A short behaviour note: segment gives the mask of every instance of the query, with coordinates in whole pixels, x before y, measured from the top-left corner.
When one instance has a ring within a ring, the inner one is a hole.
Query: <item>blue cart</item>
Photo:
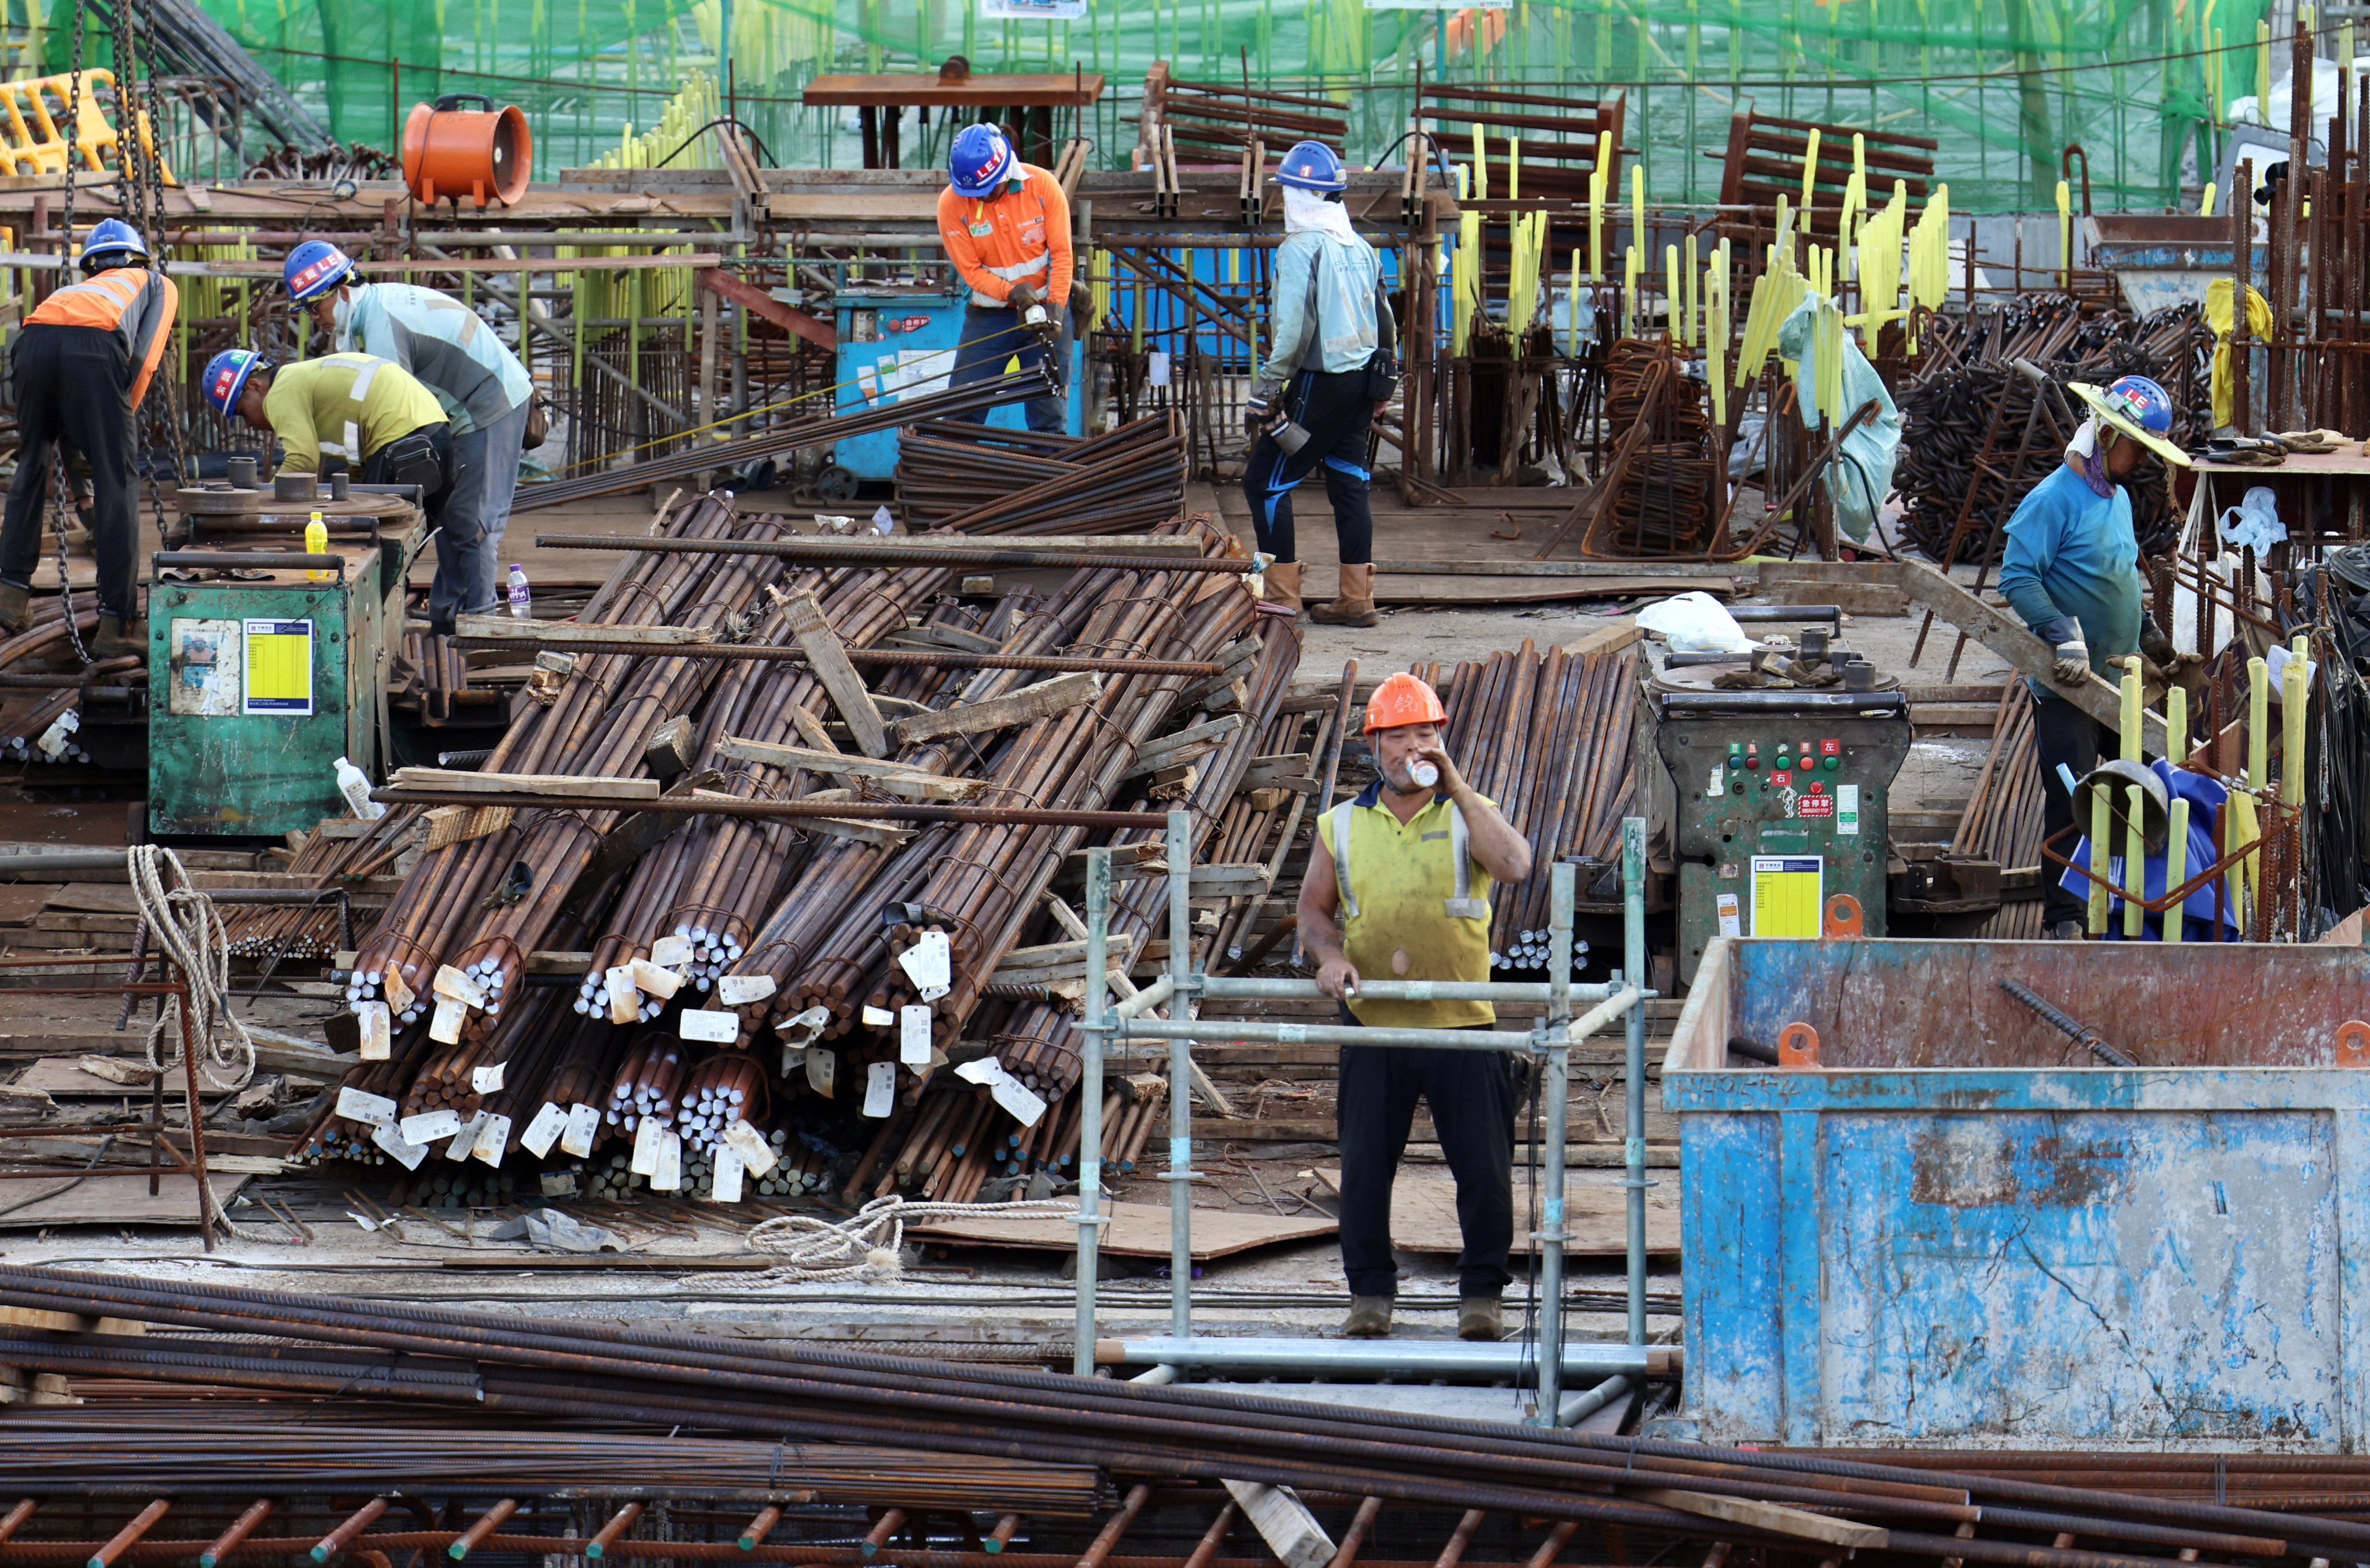
[[[837,340],[837,409],[846,411],[946,389],[961,339],[967,292],[851,289],[834,297]],[[820,492],[830,501],[853,500],[858,482],[891,480],[898,460],[899,432],[892,429],[838,442],[819,480]],[[1068,382],[1067,432],[1074,434],[1082,429],[1081,348],[1074,343]],[[986,423],[1007,429],[1025,429],[1024,409],[1018,404],[993,409]]]
[[[1708,948],[1664,1064],[1662,1103],[1681,1119],[1686,1416],[1707,1441],[1805,1446],[2259,1447],[2342,1452],[2370,1450],[2370,953],[2336,946],[1720,939]],[[2109,1067],[2002,990],[2002,979],[2019,982],[2144,1065]],[[1738,1036],[1801,1063],[1768,1068],[1729,1048]]]

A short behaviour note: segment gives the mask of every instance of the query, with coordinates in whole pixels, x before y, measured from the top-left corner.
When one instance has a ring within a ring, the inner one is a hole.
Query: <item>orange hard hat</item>
[[[1440,698],[1432,686],[1410,674],[1401,673],[1390,675],[1379,685],[1366,705],[1363,730],[1368,734],[1379,730],[1427,723],[1444,724],[1447,718]]]

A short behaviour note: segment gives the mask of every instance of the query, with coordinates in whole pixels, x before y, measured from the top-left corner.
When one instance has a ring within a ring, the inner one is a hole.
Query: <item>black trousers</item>
[[[1320,464],[1335,519],[1340,563],[1368,565],[1373,559],[1373,526],[1368,491],[1367,445],[1374,408],[1366,370],[1340,373],[1302,372],[1290,386],[1283,411],[1309,432],[1309,440],[1295,453],[1286,454],[1270,432],[1263,432],[1254,444],[1245,470],[1244,489],[1252,512],[1258,548],[1283,562],[1297,561],[1291,492]]]
[[[1459,1265],[1460,1297],[1497,1297],[1508,1283],[1513,1224],[1512,1162],[1516,1099],[1509,1063],[1501,1052],[1344,1046],[1339,1066],[1338,1134],[1343,1170],[1339,1239],[1347,1282],[1352,1296],[1395,1297],[1398,1274],[1389,1237],[1391,1192],[1419,1098],[1428,1104],[1456,1188],[1456,1205],[1463,1244]]]
[[[2033,694],[2028,683],[2027,691],[2032,698],[2035,743],[2043,791],[2045,840],[2076,824],[2073,803],[2057,771],[2062,763],[2077,781],[2096,767],[2102,748],[2112,744],[2104,725],[2060,696]],[[2062,873],[2045,861],[2043,918],[2048,926],[2069,920],[2079,922],[2086,917],[2087,899],[2058,885]],[[2071,840],[2060,847],[2070,853]]]
[[[137,614],[134,559],[137,524],[130,363],[117,337],[99,329],[41,323],[23,328],[13,349],[14,389],[19,436],[17,465],[0,525],[0,580],[28,587],[39,564],[42,521],[52,464],[61,437],[83,455],[92,471],[95,502],[92,514],[99,610],[130,618]]]

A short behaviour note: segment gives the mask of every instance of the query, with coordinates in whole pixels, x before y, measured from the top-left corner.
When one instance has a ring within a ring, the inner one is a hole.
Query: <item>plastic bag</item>
[[[2278,514],[2275,493],[2266,486],[2249,487],[2238,506],[2226,509],[2216,518],[2216,529],[2224,542],[2234,548],[2252,548],[2260,554],[2288,538],[2288,532]]]
[[[1642,607],[1636,616],[1636,623],[1642,631],[1662,635],[1674,651],[1700,652],[1750,652],[1760,645],[1746,636],[1724,605],[1706,592],[1694,591]]]
[[[1837,528],[1855,542],[1866,542],[1883,500],[1891,490],[1896,457],[1902,436],[1902,419],[1892,398],[1850,332],[1844,333],[1842,379],[1844,415],[1872,400],[1879,405],[1875,417],[1861,422],[1843,443],[1841,453],[1824,470],[1820,478],[1832,494]],[[1797,398],[1807,428],[1815,429],[1812,411],[1816,403],[1811,342],[1820,301],[1812,295],[1800,303],[1779,329],[1778,352],[1796,363]]]

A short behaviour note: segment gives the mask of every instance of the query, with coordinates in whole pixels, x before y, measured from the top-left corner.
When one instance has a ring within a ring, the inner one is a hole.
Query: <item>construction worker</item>
[[[18,425],[17,466],[0,526],[0,628],[14,635],[31,624],[29,583],[39,563],[44,494],[50,483],[52,449],[63,440],[81,454],[92,470],[94,502],[90,523],[97,562],[98,626],[90,651],[95,660],[147,653],[147,640],[138,606],[134,557],[137,527],[133,422],[170,339],[178,305],[177,286],[153,266],[146,243],[132,225],[112,217],[93,226],[79,258],[85,282],[58,288],[32,310],[9,349],[10,390]]]
[[[420,485],[431,525],[437,524],[453,478],[453,437],[442,407],[420,381],[389,361],[361,353],[339,353],[282,366],[249,349],[219,352],[208,363],[201,385],[206,398],[225,417],[238,417],[254,429],[277,435],[283,448],[278,472],[318,473],[325,457],[343,458],[362,482]]]
[[[1368,498],[1369,431],[1374,414],[1386,404],[1396,386],[1396,323],[1382,286],[1380,255],[1354,233],[1342,197],[1347,180],[1340,159],[1321,142],[1303,141],[1286,152],[1275,179],[1283,192],[1285,238],[1275,253],[1271,349],[1246,408],[1246,429],[1254,441],[1243,477],[1259,550],[1275,558],[1263,577],[1269,600],[1300,609],[1304,571],[1296,552],[1290,492],[1320,463],[1335,519],[1340,566],[1337,597],[1309,613],[1312,621],[1370,628],[1378,620],[1373,595],[1373,527]]]
[[[500,545],[512,502],[534,400],[533,380],[518,358],[472,309],[439,291],[408,283],[362,283],[351,258],[328,241],[309,241],[295,248],[285,261],[284,282],[292,301],[305,307],[338,352],[359,352],[395,363],[426,386],[443,408],[453,439],[453,484],[443,502],[429,606],[431,625],[449,628],[455,614],[486,612],[495,605]]]
[[[1069,213],[1059,182],[1049,170],[1019,161],[1001,130],[990,124],[972,124],[955,134],[949,157],[950,184],[938,198],[938,225],[946,252],[971,292],[949,385],[957,387],[996,377],[1016,357],[1024,370],[1052,360],[1050,375],[1056,390],[1026,399],[1026,421],[1030,431],[1058,434],[1067,431],[1067,382],[1073,331],[1068,306],[1074,267]]]
[[[2070,388],[2091,410],[2066,448],[2064,464],[2028,493],[2009,520],[1999,586],[2009,605],[2054,652],[2054,681],[2074,688],[2095,674],[2118,678],[2110,663],[2138,652],[2176,679],[2196,667],[2198,655],[2180,655],[2144,607],[2131,498],[2123,484],[2148,451],[2177,467],[2190,466],[2190,456],[2169,439],[2173,409],[2165,389],[2148,377],[2125,375],[2103,391],[2077,382]],[[2101,724],[2038,678],[2029,678],[2047,837],[2074,826],[2074,804],[2058,772],[2061,765],[2079,780],[2095,767],[2102,745],[2113,744]],[[2043,925],[2051,939],[2080,937],[2086,901],[2052,880],[2043,890]]]
[[[1364,726],[1377,777],[1360,795],[1322,815],[1297,905],[1297,931],[1318,964],[1318,989],[1345,1002],[1345,1021],[1382,1028],[1490,1028],[1496,1016],[1489,1002],[1359,1000],[1361,978],[1485,982],[1490,976],[1490,882],[1520,882],[1532,868],[1531,847],[1461,775],[1443,746],[1446,714],[1435,690],[1410,674],[1393,674],[1368,699]],[[1461,1234],[1459,1337],[1497,1341],[1513,1236],[1512,1158],[1515,1093],[1510,1063],[1498,1052],[1347,1046],[1340,1052],[1338,1131],[1342,1166],[1340,1243],[1352,1304],[1344,1332],[1354,1338],[1388,1335],[1397,1285],[1389,1226],[1391,1190],[1419,1097],[1427,1101],[1455,1183]]]

